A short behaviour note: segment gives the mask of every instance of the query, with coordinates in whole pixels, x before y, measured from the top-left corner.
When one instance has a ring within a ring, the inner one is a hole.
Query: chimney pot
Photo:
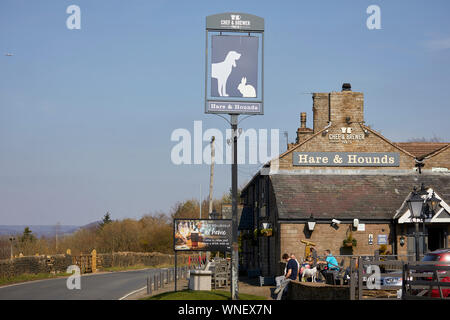
[[[351,84],[349,83],[344,83],[342,86],[342,91],[351,91]]]
[[[301,128],[306,128],[306,112],[302,112],[301,115]]]

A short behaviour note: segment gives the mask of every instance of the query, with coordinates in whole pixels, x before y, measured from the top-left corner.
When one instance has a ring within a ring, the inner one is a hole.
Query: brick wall
[[[329,97],[328,93],[314,93],[312,97],[313,99],[313,129],[314,133],[315,133],[323,129],[328,124],[329,112],[329,105],[328,103]]]
[[[391,227],[389,224],[365,224],[365,231],[353,231],[352,235],[357,241],[356,247],[348,248],[343,248],[343,240],[346,238],[349,225],[341,223],[337,230],[329,224],[316,224],[314,230],[309,238],[307,238],[308,231],[307,231],[304,223],[295,224],[291,223],[280,224],[281,235],[280,236],[280,244],[281,254],[285,253],[294,253],[297,258],[304,258],[305,245],[299,241],[304,240],[310,241],[316,243],[316,249],[319,255],[323,255],[324,249],[330,249],[334,255],[373,255],[375,250],[377,250],[381,247],[377,243],[377,235],[390,235]],[[368,245],[368,235],[373,233],[373,245]],[[392,251],[392,246],[388,245],[388,250]],[[281,260],[281,256],[277,259]]]
[[[424,170],[429,170],[433,168],[446,168],[450,170],[450,147],[447,147],[446,149],[439,153],[439,151],[436,155],[425,160],[425,165]]]
[[[333,123],[345,123],[348,117],[351,122],[364,122],[364,110],[363,106],[364,102],[364,98],[363,93],[350,91],[341,91],[343,92],[319,93],[313,93],[313,119],[314,123],[313,125],[315,133],[321,130],[327,125],[329,120]]]
[[[364,124],[364,98],[363,93],[350,91],[344,91],[342,92],[320,93],[313,93],[313,132],[316,133],[325,128],[331,120],[332,125],[327,133],[316,135],[296,148],[289,148],[290,151],[319,152],[396,152],[400,154],[400,166],[396,167],[382,167],[381,170],[412,170],[415,164],[414,156],[394,146],[385,138],[379,134],[369,132],[367,136],[359,123]],[[433,167],[450,168],[450,147],[443,152],[425,160],[425,169],[430,169]],[[310,166],[312,167],[296,166],[292,166],[292,152],[286,154],[280,160],[280,169],[285,170],[308,169],[324,169],[325,167]],[[338,134],[342,134],[341,128],[351,128],[351,135],[359,137],[356,139],[332,139]],[[311,129],[305,128],[299,128],[301,137],[299,143],[312,136]],[[356,169],[375,170],[380,170],[380,167],[333,167],[333,169],[352,170]],[[350,122],[346,121],[348,117]]]
[[[385,167],[381,168],[382,171],[391,170],[413,170],[415,163],[414,157],[402,151],[379,136],[373,133],[369,133],[366,137],[360,125],[354,123],[350,125],[343,124],[341,125],[337,124],[331,127],[329,133],[326,135],[319,134],[297,147],[280,159],[279,166],[281,170],[288,170],[311,169],[315,170],[327,168],[326,167],[308,166],[293,166],[293,152],[378,152],[383,153],[392,152],[399,153],[400,159],[400,165],[396,167]],[[347,143],[344,143],[340,140],[330,139],[328,135],[340,134],[342,126],[351,128],[352,134],[363,137],[363,140],[346,140]],[[333,169],[346,170],[364,169],[365,170],[381,170],[380,167],[358,167],[332,167]]]
[[[396,234],[397,250],[397,254],[402,256],[406,256],[408,253],[407,239],[408,233],[406,224],[402,224],[404,225],[398,225],[397,228]],[[446,228],[447,230],[447,245],[450,244],[450,224],[446,224],[446,225],[442,224],[442,228]],[[400,240],[402,236],[404,237],[404,241],[405,241],[403,246],[400,245]],[[422,225],[420,225],[419,228],[420,232],[422,232]]]

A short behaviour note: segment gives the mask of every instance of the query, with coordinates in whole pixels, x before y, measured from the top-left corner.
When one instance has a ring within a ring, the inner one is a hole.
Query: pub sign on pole
[[[264,41],[264,19],[253,15],[242,13],[224,13],[206,17],[206,48],[205,71],[205,113],[228,114],[263,114],[263,89],[264,81],[263,77]]]

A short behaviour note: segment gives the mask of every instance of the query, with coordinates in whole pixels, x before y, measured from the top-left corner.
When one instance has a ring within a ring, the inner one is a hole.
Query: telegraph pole
[[[199,219],[201,219],[202,213],[202,198],[201,183],[200,185],[200,189],[199,194],[200,192],[199,205]]]
[[[11,247],[10,246],[11,259],[12,261],[14,257],[13,252],[13,242],[15,239],[15,237],[11,237],[9,238]]]

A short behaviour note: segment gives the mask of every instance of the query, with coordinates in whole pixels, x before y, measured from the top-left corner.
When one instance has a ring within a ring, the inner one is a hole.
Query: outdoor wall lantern
[[[272,227],[271,223],[269,223],[265,222],[261,224],[263,230],[264,229],[268,229],[272,228]]]
[[[308,228],[309,231],[313,231],[315,226],[316,222],[313,216],[311,215],[307,222]]]
[[[433,192],[431,198],[428,198],[427,201],[429,205],[432,212],[435,213],[436,213],[439,205],[441,201],[441,200],[436,197],[434,191]]]

